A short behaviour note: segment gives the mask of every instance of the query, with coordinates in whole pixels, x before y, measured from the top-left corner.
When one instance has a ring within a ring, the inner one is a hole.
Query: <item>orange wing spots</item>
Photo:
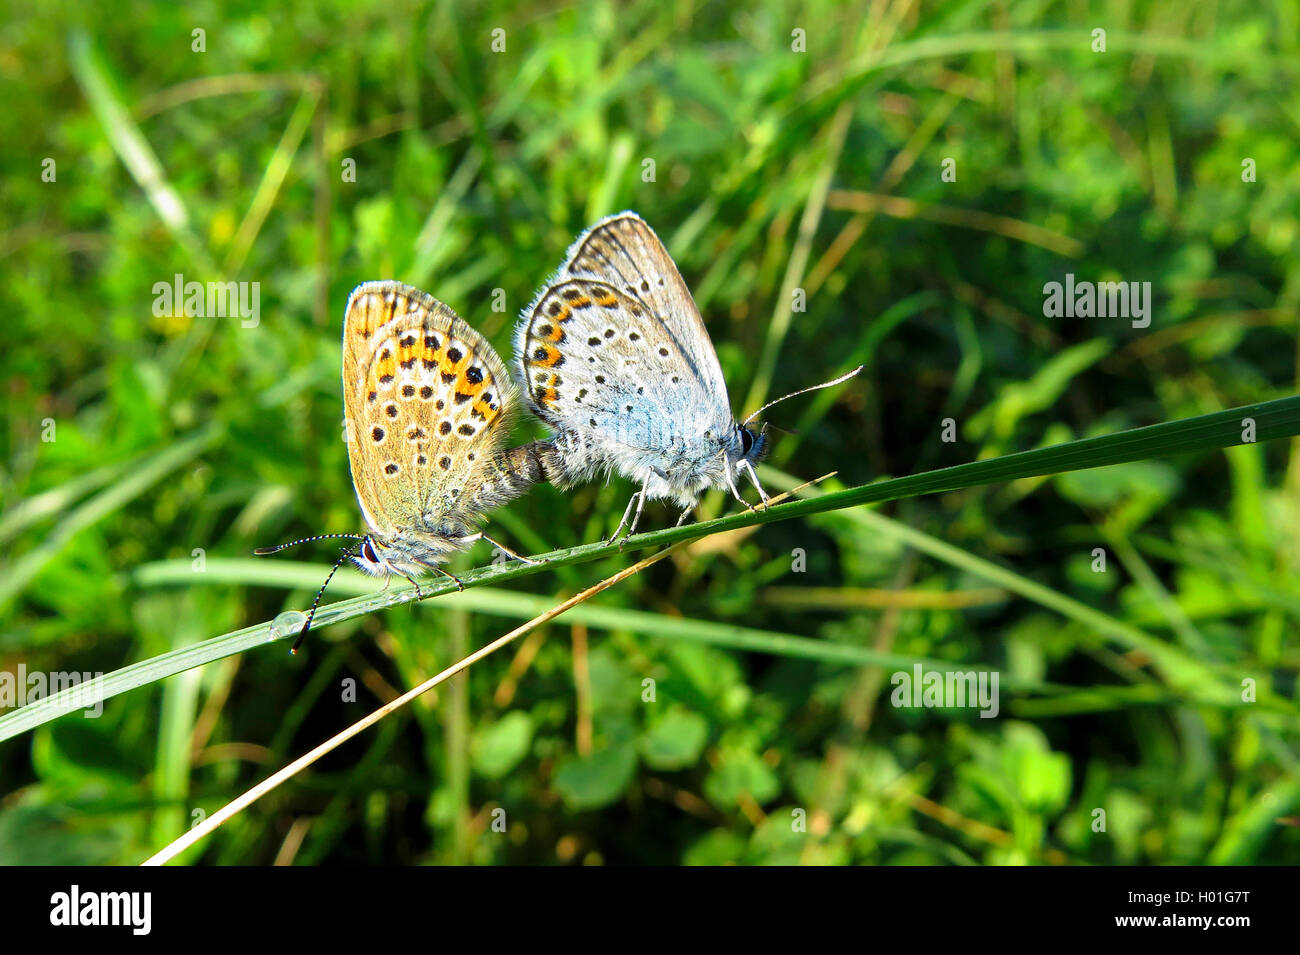
[[[605,289],[596,299],[596,303],[601,307],[610,308],[616,306],[618,302],[617,296]]]
[[[550,330],[544,337],[551,342],[558,343],[563,341],[565,337],[565,331],[557,324],[549,326]]]
[[[423,357],[427,350],[423,346],[418,335],[412,332],[408,332],[400,337],[398,344],[398,361],[402,368],[411,368],[419,358]]]
[[[440,357],[440,373],[445,376],[452,375],[458,381],[464,378],[465,364],[467,360],[467,349],[460,343],[450,338]]]
[[[471,374],[471,369],[466,369],[456,376],[455,389],[457,393],[477,397],[479,393],[483,391],[487,382],[479,369],[472,369],[474,371],[479,371],[477,375]]]
[[[550,345],[539,344],[531,354],[529,364],[548,368],[558,366],[562,361],[562,357],[558,349]]]
[[[559,299],[555,299],[550,302],[546,309],[546,315],[555,321],[561,323],[569,320],[572,316],[572,311],[568,304]]]
[[[485,420],[486,424],[490,425],[499,417],[501,413],[499,404],[495,409],[486,401],[481,399],[475,401],[473,405],[473,412]]]
[[[589,307],[592,303],[591,299],[585,296],[579,296],[569,300],[570,304],[575,308],[579,308],[580,309]]]
[[[545,386],[536,393],[536,399],[542,403],[553,404],[558,401],[559,397],[557,387],[560,382],[559,375],[552,374]]]
[[[385,385],[390,384],[394,379],[397,369],[397,360],[390,349],[385,348],[375,363],[373,373],[378,382]]]

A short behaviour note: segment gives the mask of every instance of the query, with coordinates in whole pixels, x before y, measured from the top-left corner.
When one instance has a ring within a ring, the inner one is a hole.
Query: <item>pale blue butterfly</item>
[[[765,503],[768,499],[754,468],[767,450],[767,436],[747,425],[773,401],[739,423],[733,415],[717,355],[698,310],[670,255],[652,229],[634,212],[624,212],[598,222],[569,248],[565,264],[522,314],[515,336],[515,358],[529,408],[555,430],[545,457],[547,478],[562,488],[614,471],[639,484],[611,541],[629,524],[628,534],[634,533],[646,499],[674,498],[684,509],[678,525],[687,519],[705,490],[724,487],[745,506],[736,479],[746,474]],[[848,374],[780,399],[843,382],[860,371],[861,366]]]

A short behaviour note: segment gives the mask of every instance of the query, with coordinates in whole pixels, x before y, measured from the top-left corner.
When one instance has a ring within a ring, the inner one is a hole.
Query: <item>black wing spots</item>
[[[384,429],[376,426],[372,430],[371,436],[374,442],[378,443],[384,440],[386,433]]]
[[[419,389],[419,394],[422,399],[430,399],[433,394],[433,389],[429,386],[425,385]]]
[[[401,391],[403,397],[410,398],[415,396],[415,387],[412,385],[404,385]]]
[[[398,407],[394,404],[390,404],[386,406],[385,411],[386,415],[390,418],[395,418],[398,413]]]
[[[478,384],[482,382],[484,377],[482,370],[476,367],[472,367],[466,371],[466,379],[472,384]]]

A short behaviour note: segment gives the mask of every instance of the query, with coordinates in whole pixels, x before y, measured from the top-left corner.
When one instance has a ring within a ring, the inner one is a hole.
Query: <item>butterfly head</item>
[[[742,461],[748,461],[751,465],[759,463],[769,450],[769,443],[766,433],[766,425],[757,431],[744,424],[736,424],[730,442],[731,446],[728,450],[729,463],[734,467]]]
[[[373,576],[388,576],[393,569],[384,555],[383,545],[371,536],[366,536],[356,552],[348,555],[356,566],[364,572]]]

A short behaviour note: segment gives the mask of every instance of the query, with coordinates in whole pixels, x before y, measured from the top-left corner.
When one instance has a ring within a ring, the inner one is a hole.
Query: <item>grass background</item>
[[[253,561],[251,548],[306,534],[361,530],[341,436],[339,339],[345,295],[360,280],[394,277],[429,289],[509,354],[512,321],[579,231],[610,211],[636,208],[664,237],[709,324],[738,412],[866,361],[854,384],[784,404],[770,418],[785,429],[763,474],[778,488],[837,469],[836,488],[1295,394],[1300,207],[1300,5],[1128,3],[648,3],[310,4],[11,8],[0,29],[3,437],[0,527],[0,670],[104,672],[308,605],[332,549]],[[1292,440],[983,487],[709,536],[441,687],[239,816],[184,858],[202,863],[1282,863],[1300,850],[1296,628],[1300,610],[1300,466]],[[628,564],[614,556],[318,630],[297,659],[270,645],[110,699],[98,720],[72,715],[0,744],[0,862],[137,862],[307,748],[526,617]],[[632,487],[621,480],[560,494],[546,486],[491,516],[492,533],[531,553],[586,543],[613,529]],[[921,659],[1002,673],[1001,715],[889,706],[890,673]],[[1043,284],[1078,278],[1153,283],[1153,324],[1042,317]],[[153,283],[185,279],[260,282],[261,322],[152,313]],[[1271,705],[1235,705],[1196,687],[1234,688],[1253,678]],[[653,506],[647,527],[669,525],[676,512]],[[816,656],[784,634],[844,651]],[[452,567],[487,563],[486,545]],[[340,574],[334,599],[358,586]]]

